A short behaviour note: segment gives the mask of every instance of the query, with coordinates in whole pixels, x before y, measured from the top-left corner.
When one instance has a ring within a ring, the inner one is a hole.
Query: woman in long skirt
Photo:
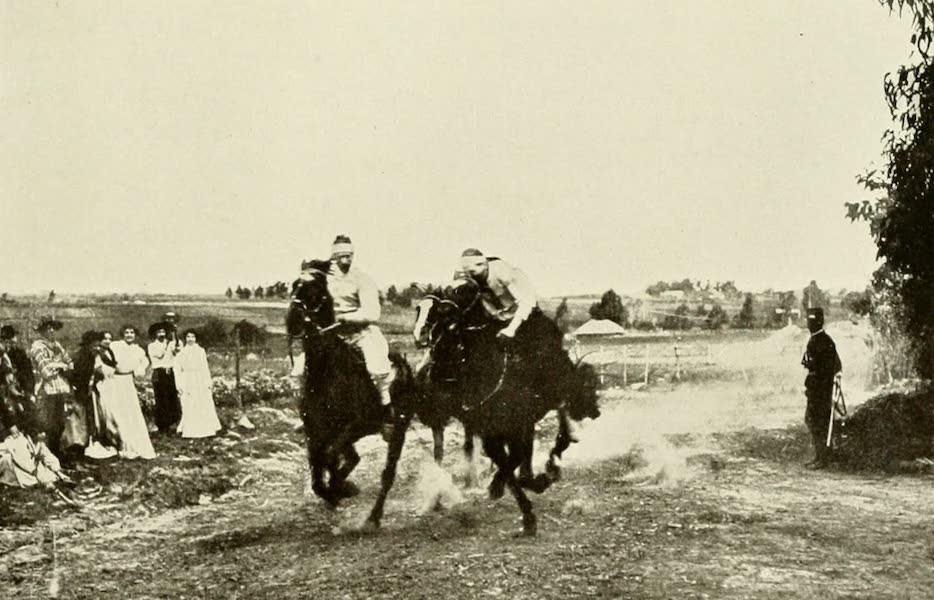
[[[174,370],[177,388],[180,396],[182,415],[178,430],[182,437],[189,438],[209,437],[215,435],[221,428],[214,404],[212,390],[212,382],[205,351],[197,342],[197,334],[192,330],[187,330],[184,335],[185,345],[176,357]]]
[[[97,363],[99,371],[104,378],[98,382],[101,413],[107,431],[119,439],[117,447],[122,458],[132,459],[137,458],[152,459],[156,456],[143,415],[133,377],[143,377],[149,362],[142,348],[135,343],[135,328],[127,326],[122,329],[124,339],[110,344],[110,334],[105,332],[102,344],[102,351]]]

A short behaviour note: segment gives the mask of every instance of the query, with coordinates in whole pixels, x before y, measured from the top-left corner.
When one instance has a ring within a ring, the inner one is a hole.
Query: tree
[[[843,298],[841,303],[843,308],[851,313],[861,316],[865,316],[870,313],[872,306],[870,291],[868,289],[862,292],[853,291],[846,294]]]
[[[729,319],[727,314],[719,304],[714,304],[711,310],[707,314],[704,323],[704,328],[710,330],[718,330],[729,324]]]
[[[610,289],[602,295],[601,300],[597,303],[592,304],[589,309],[590,316],[595,319],[604,319],[612,321],[622,326],[626,326],[628,321],[628,312],[626,308],[623,304],[622,299],[614,290]]]
[[[233,295],[233,292],[231,288],[229,287],[228,287],[225,293],[225,296],[229,299],[231,299]]]
[[[740,329],[750,329],[754,328],[756,319],[755,317],[754,300],[751,294],[747,294],[741,309],[734,319],[733,327]]]
[[[55,290],[51,290],[47,298],[47,303],[50,304],[54,303],[56,298]]]
[[[255,289],[254,294],[253,294],[255,298],[263,298],[264,296],[264,289],[262,285],[260,285]]]
[[[561,331],[565,333],[569,330],[568,315],[569,317],[569,310],[567,302],[567,298],[563,298],[561,302],[556,309],[555,316],[555,321]]]
[[[395,305],[398,303],[399,294],[397,289],[395,285],[391,285],[386,292],[385,297],[387,303]]]
[[[801,305],[802,305],[802,314],[806,314],[808,308],[822,308],[827,309],[829,304],[826,294],[822,291],[813,279],[808,286],[803,289]]]
[[[846,203],[849,219],[867,221],[878,249],[877,257],[884,262],[873,278],[874,291],[884,298],[894,321],[893,334],[908,336],[915,357],[914,368],[924,378],[934,377],[934,320],[930,316],[934,311],[934,224],[934,55],[931,51],[934,40],[934,12],[927,0],[879,0],[882,5],[901,13],[907,10],[913,17],[911,64],[900,66],[894,74],[886,74],[884,89],[893,125],[883,136],[883,152],[886,162],[884,169],[869,171],[856,178],[869,192],[882,194],[873,200]]]

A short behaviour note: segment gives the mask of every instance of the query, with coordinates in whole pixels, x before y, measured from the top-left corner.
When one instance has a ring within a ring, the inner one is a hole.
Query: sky
[[[381,284],[448,281],[464,248],[476,247],[526,270],[541,296],[640,290],[656,280],[734,280],[742,290],[802,289],[812,278],[824,287],[862,289],[875,267],[875,248],[865,226],[846,221],[844,202],[871,198],[856,184],[856,175],[881,162],[881,136],[890,123],[882,89],[883,75],[909,59],[910,23],[869,0],[688,0],[661,2],[290,2],[115,2],[11,0],[0,4],[0,217],[5,225],[1,291],[221,293],[229,286],[293,279],[303,258],[326,257],[335,234],[346,233],[355,241],[357,265]]]

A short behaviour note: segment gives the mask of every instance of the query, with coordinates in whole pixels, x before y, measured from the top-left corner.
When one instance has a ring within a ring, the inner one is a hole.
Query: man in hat
[[[801,363],[808,371],[805,381],[807,404],[805,421],[811,434],[815,452],[815,459],[807,465],[817,468],[826,467],[830,459],[830,450],[827,446],[827,436],[833,409],[834,382],[840,377],[842,365],[833,341],[823,329],[824,323],[824,313],[822,308],[810,308],[807,312],[807,325],[811,334]]]
[[[46,434],[46,444],[55,456],[62,457],[62,435],[65,425],[65,407],[72,402],[72,388],[68,379],[73,367],[72,360],[61,345],[56,339],[56,333],[64,326],[61,322],[50,317],[42,317],[35,329],[40,337],[34,341],[30,349],[30,355],[39,379],[37,392],[38,396],[35,409],[38,428]]]
[[[391,435],[393,419],[390,390],[392,367],[388,357],[389,349],[388,343],[377,325],[381,312],[378,288],[372,279],[358,268],[353,268],[354,248],[349,237],[345,235],[338,235],[332,244],[330,269],[327,275],[328,290],[333,299],[336,319],[341,325],[336,331],[346,342],[358,348],[363,355],[367,369],[379,392],[384,411],[383,436]]]
[[[26,350],[19,344],[18,333],[12,325],[5,325],[0,328],[0,338],[10,359],[19,390],[23,392],[26,396],[31,398],[35,392],[35,376],[32,363]]]
[[[527,276],[520,270],[498,258],[488,258],[480,251],[474,248],[470,248],[462,252],[460,270],[465,277],[478,285],[483,294],[482,299],[484,308],[490,317],[502,327],[498,333],[501,338],[513,339],[520,327],[538,307],[536,294]]]
[[[147,351],[151,362],[153,390],[155,403],[154,412],[154,422],[161,433],[169,433],[176,427],[181,417],[181,409],[173,371],[174,360],[178,350],[176,343],[168,338],[168,332],[175,329],[171,324],[164,322],[158,322],[149,327],[149,337],[154,340],[148,344]]]

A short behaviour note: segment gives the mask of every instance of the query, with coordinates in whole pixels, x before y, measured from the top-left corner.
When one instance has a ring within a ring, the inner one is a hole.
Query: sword
[[[834,385],[834,389],[831,401],[831,407],[826,445],[827,449],[831,447],[834,419],[836,413],[839,413],[841,417],[847,417],[847,412],[844,395],[839,380],[835,380]]]

